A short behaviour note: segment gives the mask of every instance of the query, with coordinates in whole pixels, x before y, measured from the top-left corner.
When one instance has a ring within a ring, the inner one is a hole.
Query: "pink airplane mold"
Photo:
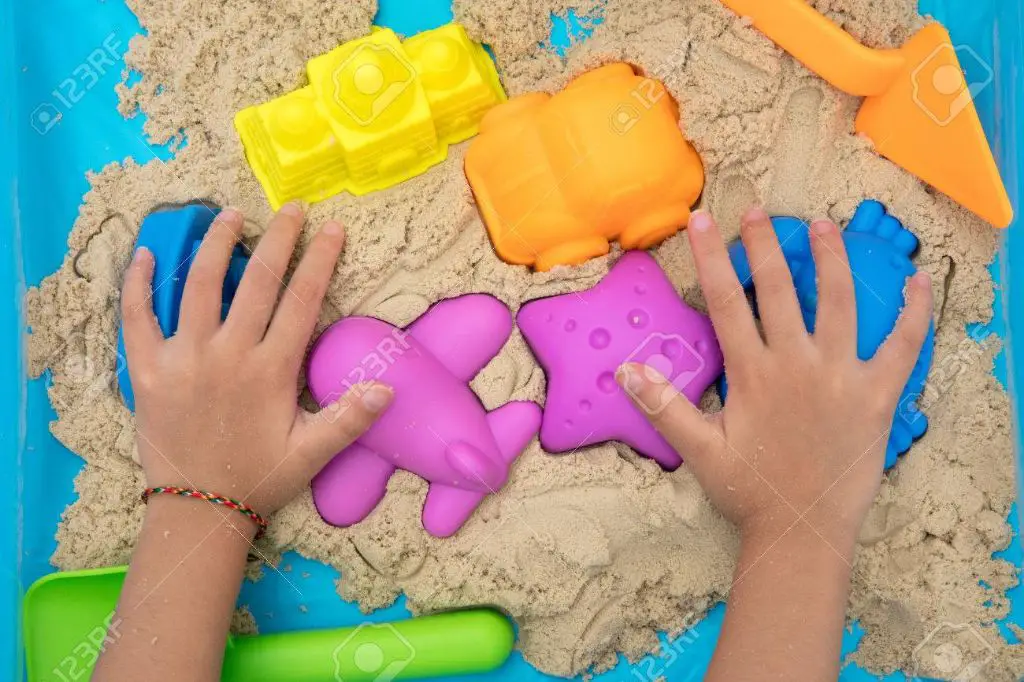
[[[521,308],[516,322],[548,377],[547,396],[539,442],[548,452],[563,453],[603,441],[622,441],[670,471],[681,465],[681,457],[650,424],[615,381],[615,370],[626,361],[654,367],[693,403],[697,403],[706,389],[723,372],[723,357],[709,319],[685,304],[653,257],[644,252],[630,252],[623,256],[600,282],[590,290],[532,301]],[[672,393],[668,392],[649,409],[654,412],[663,408]]]
[[[462,526],[486,495],[497,492],[507,481],[510,466],[536,434],[541,420],[540,408],[532,402],[510,402],[488,414],[467,383],[497,354],[512,332],[512,317],[505,305],[491,296],[474,294],[446,300],[433,306],[404,331],[375,318],[349,317],[334,324],[319,337],[310,355],[307,378],[311,392],[322,406],[340,399],[351,385],[375,379],[394,387],[394,401],[375,425],[353,444],[338,454],[312,481],[313,498],[321,517],[334,526],[349,526],[363,520],[383,498],[389,478],[399,468],[412,472],[430,482],[422,517],[424,528],[435,537],[448,537]]]

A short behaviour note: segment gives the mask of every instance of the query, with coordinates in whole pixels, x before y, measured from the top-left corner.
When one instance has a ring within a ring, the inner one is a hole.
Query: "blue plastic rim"
[[[20,596],[30,583],[53,570],[47,560],[55,549],[54,532],[64,507],[74,499],[72,481],[82,462],[49,435],[47,424],[56,417],[47,400],[44,380],[26,380],[23,293],[59,267],[66,252],[66,239],[87,186],[85,173],[130,155],[142,164],[169,154],[146,143],[140,117],[126,122],[117,112],[115,93],[129,39],[141,31],[137,21],[121,0],[52,0],[47,3],[0,0],[0,101],[15,103],[0,109],[0,134],[7,145],[0,159],[0,283],[6,293],[0,311],[4,331],[0,359],[4,406],[0,414],[0,455],[13,495],[0,496],[0,544],[4,577],[0,591],[0,678],[23,679],[19,620]],[[1024,7],[1012,0],[921,0],[921,9],[945,23],[962,54],[969,81],[981,85],[975,100],[1019,214],[1023,165],[1020,153],[1020,115],[1024,108],[1024,91],[1019,84],[1024,61]],[[289,553],[279,572],[269,571],[260,583],[245,583],[240,600],[250,608],[263,632],[319,628],[408,617],[403,600],[366,618],[354,606],[340,602],[334,590],[336,571]],[[656,679],[661,674],[674,681],[701,679],[708,663],[724,610],[719,605],[690,632],[668,645],[677,655],[669,666],[650,657],[630,667],[626,662],[597,678],[604,682]],[[1024,239],[1017,224],[1007,234],[1006,245],[994,270],[1002,283],[1002,300],[988,329],[1007,338],[1010,350],[1015,344],[1014,329],[1024,329],[1024,306],[1016,300],[1024,289]],[[381,0],[377,23],[407,35],[438,26],[452,19],[448,0]],[[535,672],[517,653],[502,669],[476,680],[556,680]],[[66,80],[96,49],[96,83],[70,101]],[[1001,358],[995,372],[1012,390],[1024,385],[1024,370]],[[578,20],[555,23],[551,44],[564,48],[569,34],[586,35]],[[1024,623],[1024,587],[1010,591],[1014,623]],[[840,678],[850,682],[876,679],[851,665]],[[1018,538],[1002,555],[1020,565],[1022,553]],[[861,633],[855,631],[846,638],[845,651],[853,650]],[[903,680],[901,673],[884,679]]]

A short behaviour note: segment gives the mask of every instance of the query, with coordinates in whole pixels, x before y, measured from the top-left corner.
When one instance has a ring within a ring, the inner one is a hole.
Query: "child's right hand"
[[[839,229],[823,220],[812,224],[812,244],[819,280],[819,309],[815,334],[806,333],[792,279],[767,214],[754,208],[743,217],[741,234],[751,262],[764,334],[762,339],[717,227],[709,215],[699,211],[691,217],[688,233],[708,309],[723,350],[730,389],[727,406],[718,414],[705,416],[678,392],[663,409],[648,413],[652,422],[685,459],[713,503],[744,535],[777,538],[802,521],[836,548],[850,552],[882,479],[885,448],[898,399],[920,352],[930,322],[932,297],[929,275],[920,272],[907,282],[908,303],[891,337],[868,363],[858,359],[856,349],[857,324],[853,281]],[[664,390],[674,390],[654,369],[628,364],[618,374],[637,401],[660,406]]]

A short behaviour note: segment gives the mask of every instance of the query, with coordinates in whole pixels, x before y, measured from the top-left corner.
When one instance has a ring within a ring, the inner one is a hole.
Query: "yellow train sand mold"
[[[472,41],[459,24],[449,24],[402,41],[389,29],[378,29],[307,62],[308,85],[274,100],[239,111],[234,120],[249,162],[274,209],[294,199],[317,202],[344,191],[360,195],[392,186],[419,174],[446,158],[449,146],[476,135],[483,114],[506,99],[493,62],[481,45]]]

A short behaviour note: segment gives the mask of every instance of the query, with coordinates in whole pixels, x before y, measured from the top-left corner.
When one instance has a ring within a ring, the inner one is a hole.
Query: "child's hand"
[[[289,204],[273,220],[249,262],[226,320],[221,323],[221,292],[233,249],[242,230],[242,217],[237,211],[223,210],[209,230],[187,276],[176,335],[164,340],[149,299],[154,267],[153,254],[140,249],[127,272],[122,303],[125,343],[136,402],[138,448],[148,485],[193,488],[241,500],[265,517],[292,499],[334,454],[360,436],[390,403],[392,391],[379,383],[353,387],[327,419],[306,412],[297,406],[299,370],[344,239],[341,225],[328,222],[312,241],[287,285],[282,282],[303,223],[302,210]],[[117,646],[106,649],[95,664],[94,681],[135,679],[143,668],[148,680],[179,680],[182,661],[187,661],[189,680],[220,680],[228,629],[256,525],[219,505],[158,494],[150,502],[118,603],[115,622],[122,626]]]
[[[149,486],[192,487],[242,500],[265,516],[294,498],[331,457],[363,433],[391,401],[391,389],[382,385],[356,387],[340,404],[346,408],[329,421],[297,407],[298,374],[320,310],[322,299],[345,240],[340,224],[329,221],[314,238],[287,286],[282,282],[303,223],[301,208],[288,204],[276,215],[252,256],[225,322],[221,322],[221,291],[231,255],[242,229],[242,215],[230,209],[222,212],[211,227],[194,261],[185,286],[177,334],[164,340],[149,302],[154,266],[152,253],[139,249],[126,277],[122,306],[126,350],[136,400],[139,453]]]
[[[688,230],[699,278],[724,355],[729,385],[728,403],[721,413],[706,417],[678,393],[664,409],[650,415],[653,423],[684,458],[717,508],[746,535],[778,537],[803,521],[829,542],[850,551],[881,481],[885,448],[897,402],[917,358],[929,326],[932,296],[929,277],[920,272],[907,283],[908,303],[894,332],[869,363],[856,357],[856,313],[853,282],[840,232],[831,222],[815,222],[810,230],[819,283],[819,306],[815,334],[806,333],[791,277],[770,222],[764,211],[752,210],[743,218],[742,238],[750,257],[765,339],[761,337],[716,225],[706,213],[694,213]],[[657,405],[667,382],[651,368],[627,365],[619,374],[638,401]]]

